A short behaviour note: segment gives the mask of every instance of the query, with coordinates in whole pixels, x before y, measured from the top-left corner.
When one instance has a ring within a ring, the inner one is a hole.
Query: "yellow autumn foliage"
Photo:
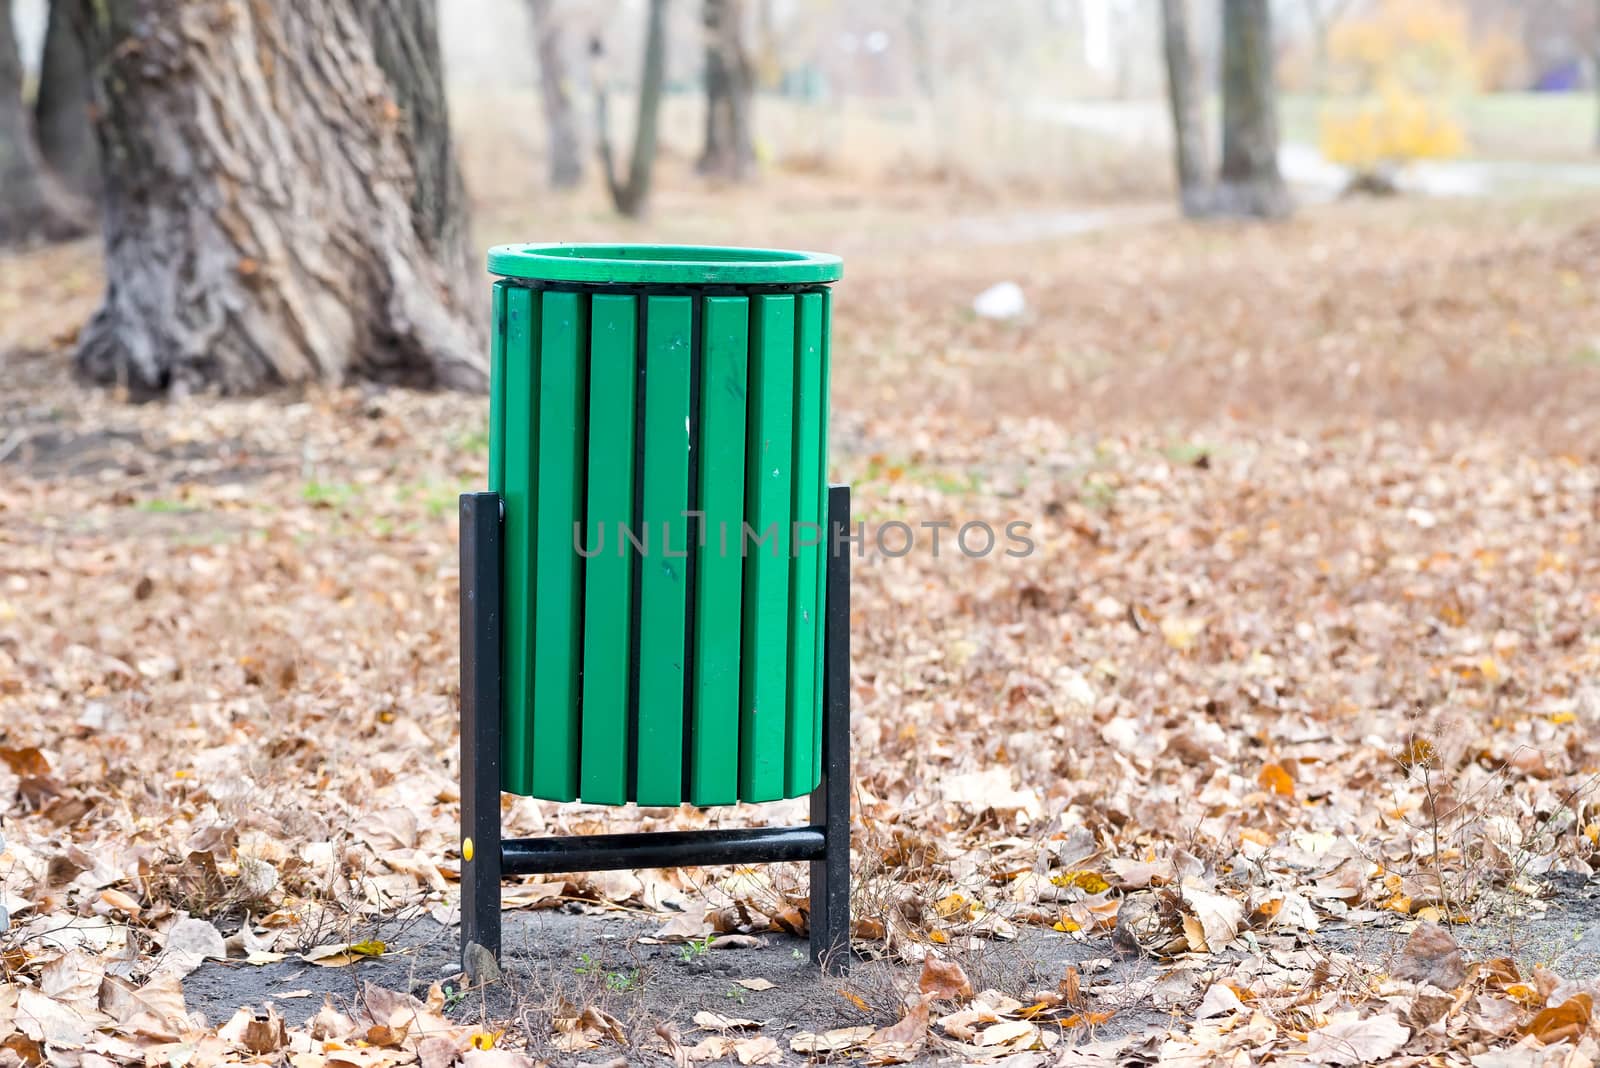
[[[1380,0],[1367,14],[1339,22],[1331,30],[1328,47],[1337,85],[1346,92],[1371,93],[1395,83],[1422,94],[1468,91],[1478,87],[1479,65],[1466,11],[1458,0]]]
[[[1335,25],[1328,42],[1335,83],[1346,98],[1330,103],[1321,116],[1319,135],[1324,156],[1363,172],[1416,160],[1446,158],[1462,154],[1467,146],[1464,131],[1451,114],[1446,100],[1450,94],[1469,91],[1479,85],[1479,60],[1464,7],[1456,0],[1382,0],[1366,14]]]
[[[1465,134],[1443,106],[1393,83],[1373,97],[1348,106],[1326,109],[1320,118],[1320,143],[1323,154],[1331,161],[1364,171],[1412,160],[1450,158],[1464,153],[1466,146]]]

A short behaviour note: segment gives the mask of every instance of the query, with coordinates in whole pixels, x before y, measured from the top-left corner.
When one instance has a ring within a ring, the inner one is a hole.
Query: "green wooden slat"
[[[694,683],[690,800],[697,805],[733,804],[738,798],[740,667],[740,630],[743,571],[741,549],[745,486],[745,446],[749,301],[743,297],[710,297],[705,300],[702,333],[699,441],[699,509],[702,513],[702,544],[697,548]]]
[[[641,566],[640,604],[638,746],[636,799],[640,805],[676,805],[682,801],[688,529],[689,438],[692,298],[685,296],[654,296],[646,298],[643,439],[643,486],[641,522],[650,542]]]
[[[538,355],[533,341],[539,330],[538,305],[531,290],[513,286],[506,290],[505,372],[504,376],[503,487],[505,510],[503,531],[504,595],[504,623],[502,785],[507,792],[527,794],[533,791],[531,700],[532,692],[531,617],[534,595],[530,534],[536,509],[538,411],[534,402]]]
[[[794,298],[790,295],[756,296],[751,318],[752,330],[746,496],[746,519],[755,536],[768,539],[758,547],[752,539],[746,547],[742,645],[740,796],[744,801],[766,801],[784,796],[787,703],[788,611],[792,429],[791,420],[794,379]]]
[[[504,489],[505,391],[506,293],[509,284],[500,280],[492,286],[490,377],[489,451],[488,460],[488,489],[503,495]]]
[[[816,665],[818,626],[816,598],[819,549],[820,534],[818,530],[821,474],[821,371],[822,295],[814,292],[798,296],[794,367],[792,519],[797,536],[790,558],[789,691],[786,744],[786,797],[809,791],[814,760],[816,709]]]
[[[586,552],[591,553],[584,562],[585,595],[581,721],[581,796],[586,803],[623,804],[628,800],[628,742],[633,550],[622,528],[633,529],[635,422],[635,298],[624,295],[597,295],[592,298],[590,340]]]
[[[578,730],[579,664],[582,618],[582,562],[574,548],[574,526],[582,518],[587,299],[571,291],[543,293],[538,406],[538,505],[535,526],[535,583],[537,592],[533,622],[533,792],[542,799],[571,800],[577,797],[579,743]]]
[[[814,742],[811,750],[813,763],[807,791],[814,789],[820,781],[823,726],[824,677],[824,660],[826,632],[826,596],[829,555],[833,550],[828,510],[828,460],[831,371],[831,289],[821,293],[822,311],[820,370],[821,377],[819,443],[820,484],[818,488],[818,512],[824,531],[818,567],[816,600],[817,646],[815,670],[815,690],[818,713],[813,724]],[[840,550],[849,552],[849,545]]]

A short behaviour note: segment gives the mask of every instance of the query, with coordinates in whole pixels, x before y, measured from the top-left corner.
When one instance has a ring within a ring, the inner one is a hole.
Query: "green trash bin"
[[[796,797],[813,791],[821,774],[822,634],[831,284],[842,274],[838,257],[808,252],[692,246],[544,244],[496,246],[488,256],[494,283],[489,488],[503,497],[502,789],[561,802],[715,805]]]

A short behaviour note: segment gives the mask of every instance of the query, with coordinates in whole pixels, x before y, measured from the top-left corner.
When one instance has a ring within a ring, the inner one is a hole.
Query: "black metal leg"
[[[825,547],[826,589],[824,644],[823,742],[821,783],[811,796],[811,822],[823,828],[826,842],[824,857],[810,863],[810,955],[829,975],[847,975],[850,963],[850,667],[850,546],[847,541],[850,525],[850,487],[837,485],[828,487],[828,533]]]
[[[463,970],[472,983],[497,979],[501,939],[500,902],[502,869],[500,794],[501,713],[501,501],[495,492],[466,493],[460,497],[461,649],[461,942]]]

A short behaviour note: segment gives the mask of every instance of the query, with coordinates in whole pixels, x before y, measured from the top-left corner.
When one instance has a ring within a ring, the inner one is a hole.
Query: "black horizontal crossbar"
[[[819,861],[826,856],[826,836],[821,826],[777,828],[757,828],[617,834],[605,834],[544,838],[504,839],[501,845],[501,868],[505,875],[522,875],[711,865]]]

